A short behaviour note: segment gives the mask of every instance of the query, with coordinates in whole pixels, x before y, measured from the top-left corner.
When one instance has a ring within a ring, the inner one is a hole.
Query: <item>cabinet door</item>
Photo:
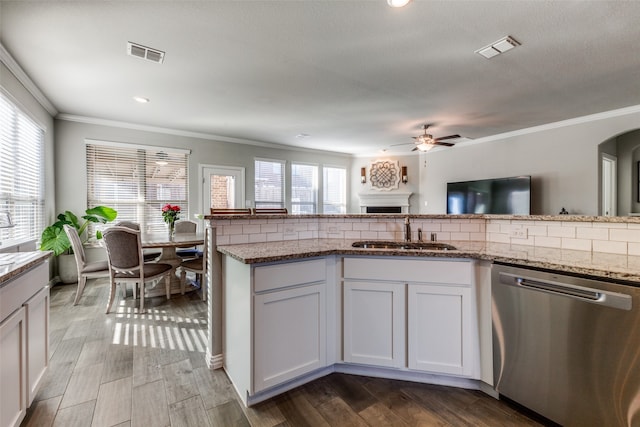
[[[471,289],[467,287],[446,285],[409,284],[408,289],[408,362],[410,369],[467,376],[472,374],[472,364],[473,360],[472,348]]]
[[[326,366],[326,285],[322,283],[285,290],[258,294],[254,298],[254,341],[255,345],[254,356],[254,392],[260,391]]]
[[[24,304],[26,311],[27,339],[27,371],[28,393],[28,405],[31,405],[40,385],[49,363],[49,287],[45,287],[39,292]]]
[[[27,406],[26,359],[26,321],[25,310],[22,306],[0,324],[0,427],[10,427],[19,426],[25,415]]]
[[[344,329],[343,333],[344,345],[344,362],[390,367],[405,367],[405,285],[397,282],[352,282],[346,281],[344,285]]]

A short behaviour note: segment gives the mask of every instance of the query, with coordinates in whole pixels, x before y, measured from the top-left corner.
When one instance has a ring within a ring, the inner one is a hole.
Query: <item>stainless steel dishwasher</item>
[[[632,285],[576,277],[514,266],[494,264],[492,271],[492,301],[494,372],[494,387],[499,394],[559,424],[566,426],[640,426],[640,287]]]

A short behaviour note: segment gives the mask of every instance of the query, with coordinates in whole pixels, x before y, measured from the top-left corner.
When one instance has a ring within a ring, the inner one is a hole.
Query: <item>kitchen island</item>
[[[356,240],[402,240],[404,215],[367,216],[363,215],[321,216],[275,216],[271,218],[210,218],[218,250],[213,253],[211,285],[221,288],[218,310],[226,316],[219,323],[225,332],[210,337],[225,337],[219,360],[228,372],[243,402],[249,405],[331,372],[345,372],[482,389],[492,395],[491,304],[491,264],[497,262],[629,283],[640,283],[637,223],[579,218],[456,216],[410,216],[415,231],[418,227],[455,246],[455,250],[395,249],[356,248],[351,245]],[[242,337],[238,342],[229,341],[229,337]],[[293,343],[303,343],[301,353]],[[439,325],[430,329],[415,325]]]

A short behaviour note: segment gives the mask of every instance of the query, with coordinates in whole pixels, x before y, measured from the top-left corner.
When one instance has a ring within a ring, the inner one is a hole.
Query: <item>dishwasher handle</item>
[[[500,272],[500,282],[504,284],[552,294],[564,296],[604,306],[630,311],[632,307],[632,297],[629,295],[586,287],[561,283],[522,276],[508,273]]]

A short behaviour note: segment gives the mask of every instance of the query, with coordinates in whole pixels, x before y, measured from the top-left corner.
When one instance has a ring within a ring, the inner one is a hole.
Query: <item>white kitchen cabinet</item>
[[[22,306],[0,323],[0,426],[5,427],[19,426],[26,413],[27,403],[26,336],[26,311]]]
[[[471,377],[476,377],[479,353],[473,331],[476,326],[473,293],[473,260],[439,260],[435,259],[397,258],[345,257],[343,268],[344,277],[343,288],[343,358],[345,363],[356,363],[382,367],[403,368],[423,372]]]
[[[255,318],[254,329],[255,354],[254,359],[254,391],[257,392],[282,383],[325,366],[326,362],[326,287],[324,282],[316,284],[303,286],[285,290],[257,294],[254,299]]]
[[[327,258],[317,258],[300,261],[269,264],[248,265],[225,256],[223,260],[224,282],[223,296],[224,302],[223,364],[228,375],[237,389],[240,397],[245,404],[255,403],[289,388],[293,388],[296,381],[326,367],[327,361]]]
[[[471,286],[419,284],[408,284],[407,312],[408,342],[408,368],[416,370],[466,376],[472,375],[473,363],[473,352],[471,348],[473,341],[473,329],[471,299]]]
[[[48,263],[45,261],[12,278],[0,283],[0,427],[8,427],[19,426],[26,413],[26,410],[34,398],[48,365],[49,313]]]
[[[34,296],[27,301],[24,305],[26,312],[27,342],[27,366],[28,394],[27,401],[29,406],[32,403],[49,364],[49,287],[45,287]]]
[[[405,289],[402,283],[394,282],[344,281],[343,336],[344,361],[350,363],[357,363],[398,368],[404,366],[405,360]]]

